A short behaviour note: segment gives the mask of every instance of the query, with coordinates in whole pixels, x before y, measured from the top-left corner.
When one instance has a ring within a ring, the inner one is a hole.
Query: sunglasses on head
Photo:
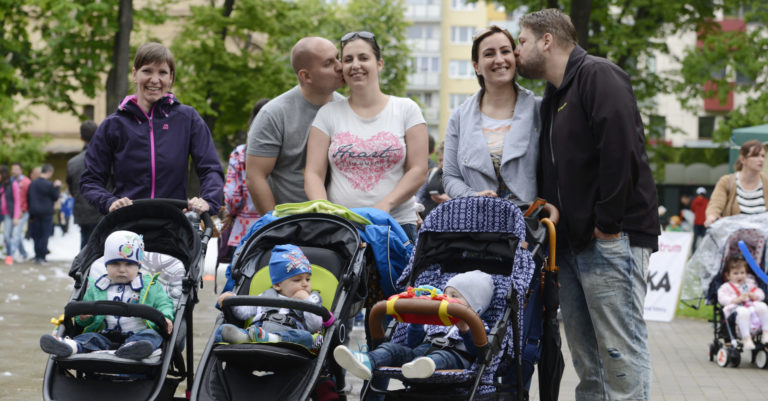
[[[350,32],[342,36],[341,41],[342,45],[351,40],[357,37],[367,40],[371,40],[375,41],[375,36],[373,33],[366,31],[353,31],[355,32]]]

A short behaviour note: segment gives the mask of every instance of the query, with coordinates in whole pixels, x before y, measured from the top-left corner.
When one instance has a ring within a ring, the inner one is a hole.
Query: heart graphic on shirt
[[[383,177],[387,173],[405,157],[405,150],[403,144],[399,141],[397,136],[390,132],[382,131],[367,139],[362,139],[349,132],[344,132],[334,135],[330,146],[329,153],[334,164],[342,173],[355,190],[371,191]]]

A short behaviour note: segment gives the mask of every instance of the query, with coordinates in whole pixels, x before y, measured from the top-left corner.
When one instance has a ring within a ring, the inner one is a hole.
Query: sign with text
[[[693,232],[663,232],[659,239],[659,250],[651,255],[649,263],[649,271],[644,309],[644,319],[648,320],[669,322],[673,320],[682,283],[684,269],[691,250]]]

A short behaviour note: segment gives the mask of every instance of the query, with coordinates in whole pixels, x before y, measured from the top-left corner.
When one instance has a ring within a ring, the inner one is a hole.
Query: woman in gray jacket
[[[532,92],[516,84],[515,41],[508,31],[494,25],[474,37],[472,48],[472,61],[481,89],[452,113],[447,128],[445,142],[443,181],[446,192],[451,198],[466,196],[488,196],[505,198],[517,202],[529,202],[535,199],[537,190],[536,171],[538,155],[540,117],[539,112],[540,99],[536,98]]]

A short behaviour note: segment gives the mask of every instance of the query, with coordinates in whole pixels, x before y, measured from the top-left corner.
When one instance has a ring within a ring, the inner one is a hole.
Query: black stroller
[[[316,354],[298,345],[287,343],[235,344],[217,343],[212,335],[201,358],[191,396],[191,400],[306,400],[311,396],[319,377],[323,375],[334,378],[337,393],[344,388],[344,373],[336,364],[327,362],[328,350],[345,341],[346,331],[344,323],[351,315],[353,304],[362,299],[357,293],[365,271],[364,245],[354,225],[343,219],[329,214],[307,213],[281,218],[266,225],[253,234],[235,255],[232,264],[232,276],[235,281],[234,291],[237,295],[225,299],[213,333],[225,322],[245,327],[245,323],[233,317],[232,307],[239,305],[282,307],[308,311],[323,317],[323,321],[328,321],[332,313],[334,320],[323,332],[323,342]],[[276,245],[287,243],[299,246],[312,265],[312,290],[321,292],[323,307],[300,300],[269,298],[256,296],[271,286],[268,266],[272,248]]]
[[[542,325],[541,309],[534,310],[535,319],[525,319],[525,309],[539,307],[530,302],[537,287],[557,288],[554,262],[548,268],[536,267],[533,254],[539,254],[548,238],[553,243],[554,224],[549,220],[551,230],[535,225],[527,227],[520,209],[508,201],[483,197],[454,199],[441,204],[428,215],[421,228],[412,260],[399,280],[407,286],[430,285],[441,288],[456,273],[479,269],[492,275],[495,287],[490,307],[483,315],[484,322],[494,322],[487,336],[479,319],[471,313],[468,322],[478,351],[471,368],[463,370],[438,370],[428,379],[407,379],[398,367],[376,367],[371,380],[364,386],[362,400],[370,393],[385,394],[387,400],[521,399],[528,399],[523,380],[522,351],[530,339],[526,334],[530,324]],[[435,314],[438,310],[437,300],[399,299],[388,307],[386,300],[374,305],[369,323],[373,339],[377,344],[383,341],[406,342],[406,326],[393,321],[384,333],[381,323],[384,313],[391,314]],[[549,372],[539,372],[540,376],[549,376],[548,386],[558,387],[562,368],[559,346],[559,331],[557,331],[556,350],[550,350]],[[549,310],[543,316],[546,332],[554,318],[556,331],[557,294],[544,302]],[[398,379],[404,384],[404,389],[388,391],[373,384],[379,382],[380,378]],[[460,311],[466,307],[451,304],[447,309],[448,314],[464,320],[468,316]],[[550,206],[547,210],[556,222],[557,210]],[[557,399],[556,388],[548,397],[543,399]],[[542,338],[541,346],[548,342]]]
[[[751,228],[741,228],[729,235],[722,250],[719,274],[714,275],[710,283],[706,298],[706,302],[713,305],[713,341],[709,346],[709,359],[716,362],[720,367],[738,367],[741,361],[741,354],[743,350],[743,344],[741,340],[736,334],[735,313],[731,314],[727,320],[724,315],[723,306],[718,303],[718,290],[725,281],[722,273],[727,259],[731,254],[740,253],[738,242],[742,241],[756,261],[764,266],[764,253],[766,245],[766,232]],[[768,348],[765,344],[768,340],[758,335],[754,337],[756,348],[751,353],[751,362],[760,368],[768,368]],[[765,290],[767,284],[757,279],[758,286]]]
[[[193,353],[192,312],[197,299],[197,287],[208,241],[211,236],[213,226],[209,215],[204,213],[205,230],[202,234],[180,210],[187,207],[187,201],[164,199],[134,201],[134,205],[119,209],[104,217],[95,229],[86,246],[75,258],[69,273],[75,281],[74,290],[56,333],[60,337],[79,335],[83,328],[73,323],[73,317],[81,314],[133,316],[149,320],[162,329],[163,340],[162,351],[140,361],[120,358],[109,352],[75,354],[67,357],[49,356],[44,375],[43,394],[45,400],[81,400],[88,399],[131,400],[173,400],[178,384],[186,378],[188,389],[193,383]],[[98,260],[102,257],[105,239],[115,230],[129,230],[144,236],[146,255],[141,271],[159,274],[158,279],[174,302],[175,317],[172,333],[167,335],[165,319],[158,310],[145,305],[108,301],[80,302],[90,284],[89,278],[99,266]],[[186,345],[186,357],[183,352]]]

